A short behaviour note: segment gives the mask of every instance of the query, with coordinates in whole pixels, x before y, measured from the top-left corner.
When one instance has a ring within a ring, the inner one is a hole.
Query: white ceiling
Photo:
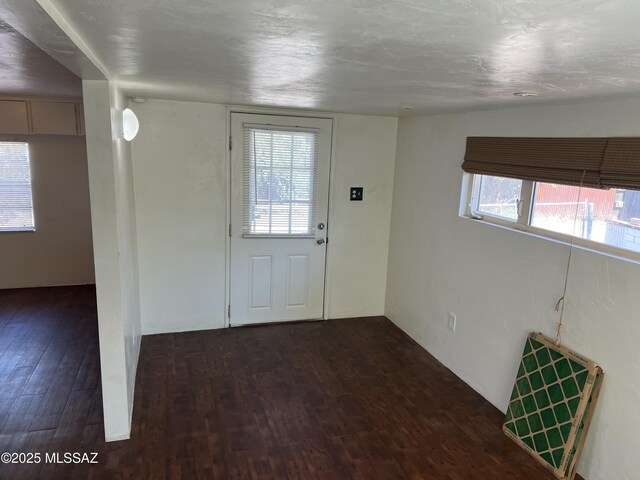
[[[305,108],[363,113],[402,114],[401,105],[415,106],[414,113],[485,108],[596,97],[640,94],[640,1],[629,0],[37,0],[56,8],[109,70],[109,76],[123,82],[130,94],[225,103]],[[534,91],[540,95],[535,98],[514,98],[516,91]]]
[[[51,57],[18,32],[10,25],[0,18],[0,95],[18,97],[28,96],[78,98],[82,97],[82,90],[81,79]]]

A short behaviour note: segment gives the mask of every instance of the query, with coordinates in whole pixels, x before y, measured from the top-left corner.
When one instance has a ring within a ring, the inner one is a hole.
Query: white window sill
[[[5,233],[35,233],[35,228],[14,228],[10,229],[4,228],[0,228],[0,234]]]

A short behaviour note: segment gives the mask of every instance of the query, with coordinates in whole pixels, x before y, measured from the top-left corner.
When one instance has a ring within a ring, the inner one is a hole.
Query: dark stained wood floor
[[[551,475],[512,443],[500,431],[503,415],[383,317],[355,319],[150,336],[143,338],[137,381],[131,441],[104,443],[103,438],[95,300],[93,287],[55,288],[0,291],[0,452],[98,452],[99,465],[0,465],[0,479],[38,478],[163,479],[363,479],[496,480],[553,479]]]
[[[95,291],[94,286],[0,290],[0,452],[53,452],[74,451],[96,445],[103,436],[103,423]],[[42,470],[42,478],[47,478],[51,466],[34,465],[26,466],[0,464],[0,479],[38,478],[38,472]]]

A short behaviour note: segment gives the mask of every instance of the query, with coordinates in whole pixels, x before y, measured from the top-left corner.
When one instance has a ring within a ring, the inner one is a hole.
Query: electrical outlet
[[[457,331],[456,330],[456,327],[457,319],[456,315],[452,313],[449,313],[448,320],[448,328],[453,332]]]

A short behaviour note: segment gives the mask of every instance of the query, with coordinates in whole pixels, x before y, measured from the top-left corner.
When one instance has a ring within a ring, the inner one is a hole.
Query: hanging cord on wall
[[[564,286],[562,295],[555,305],[555,311],[560,311],[560,316],[555,338],[555,343],[558,347],[561,343],[562,334],[564,327],[563,318],[566,294],[572,258],[572,254],[574,247],[574,243],[577,221],[580,204],[581,193],[583,186],[586,171],[583,171],[580,182],[577,198],[576,207],[574,215],[574,221],[566,270]]]

